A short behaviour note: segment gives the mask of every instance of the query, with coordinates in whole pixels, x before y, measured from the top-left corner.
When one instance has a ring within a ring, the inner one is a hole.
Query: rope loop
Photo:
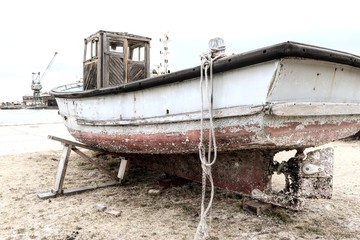
[[[194,238],[196,240],[203,238],[207,238],[208,236],[209,227],[206,220],[209,218],[211,224],[211,209],[213,201],[215,188],[214,185],[211,170],[212,165],[215,164],[217,156],[217,149],[213,116],[213,93],[214,89],[213,80],[213,65],[214,61],[223,56],[220,55],[212,59],[212,52],[201,54],[201,68],[200,81],[201,101],[200,136],[198,148],[199,148],[199,155],[202,171],[202,186],[201,209],[200,219]],[[211,189],[210,195],[207,206],[205,207],[206,190],[207,180],[209,181]],[[208,144],[206,149],[204,137],[206,131],[204,121],[205,118],[209,120],[208,127]],[[207,111],[205,111],[205,102],[207,105]]]

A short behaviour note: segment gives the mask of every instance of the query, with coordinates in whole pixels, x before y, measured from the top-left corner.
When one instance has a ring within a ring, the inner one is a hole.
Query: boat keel
[[[216,187],[225,188],[237,192],[249,195],[254,188],[264,190],[268,189],[271,179],[269,166],[275,153],[256,150],[243,150],[245,151],[240,151],[218,154],[216,162],[212,169],[212,176]],[[138,155],[135,157],[131,157],[131,163],[136,165],[148,167],[148,168],[165,172],[172,175],[176,175],[196,182],[201,182],[202,176],[200,161],[198,154],[189,154],[183,155],[179,154],[167,155],[157,155]]]
[[[223,153],[218,154],[217,160],[212,169],[212,175],[215,186],[221,188],[240,193],[260,201],[295,210],[301,210],[304,205],[304,199],[309,198],[331,198],[332,194],[333,158],[333,148],[325,148],[304,154],[304,149],[298,149],[295,156],[286,161],[280,163],[274,160],[274,155],[279,151],[271,150],[261,150],[257,149]],[[144,155],[128,156],[133,164],[161,171],[197,182],[201,182],[202,172],[198,154],[192,154],[182,155],[178,154],[170,155],[150,155]],[[285,178],[285,185],[284,189],[278,192],[273,192],[271,183],[273,173],[284,174]]]

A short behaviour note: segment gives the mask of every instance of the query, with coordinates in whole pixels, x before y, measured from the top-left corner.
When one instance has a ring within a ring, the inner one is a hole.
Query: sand
[[[165,178],[164,174],[139,168],[130,168],[122,185],[94,190],[75,195],[44,200],[37,198],[37,193],[49,191],[53,185],[57,166],[62,148],[61,144],[45,138],[48,134],[59,135],[65,138],[67,133],[60,124],[7,128],[1,127],[0,176],[0,239],[157,239],[193,239],[199,219],[201,190],[201,185],[190,182],[164,189],[159,184],[159,180]],[[276,208],[259,216],[243,210],[242,205],[244,198],[240,195],[224,190],[216,190],[212,212],[212,218],[209,239],[357,239],[360,232],[360,141],[340,141],[326,145],[333,147],[335,152],[333,199],[318,199],[306,200],[304,210],[296,212],[280,208]],[[110,179],[72,152],[64,186],[68,188],[104,182]],[[105,156],[98,160],[115,171],[119,160]],[[149,194],[149,190],[161,190],[158,194]],[[92,152],[85,152],[89,155],[94,156]]]

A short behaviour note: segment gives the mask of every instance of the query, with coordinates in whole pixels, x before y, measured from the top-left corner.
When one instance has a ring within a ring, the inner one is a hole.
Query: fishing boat
[[[51,93],[56,99],[61,117],[72,136],[80,142],[95,148],[122,155],[137,164],[160,170],[196,181],[201,181],[201,169],[198,158],[199,145],[215,144],[209,151],[217,150],[217,161],[212,170],[215,186],[225,188],[284,205],[298,207],[301,196],[314,197],[331,197],[332,172],[332,150],[307,154],[303,151],[307,148],[318,146],[356,134],[360,129],[360,57],[344,52],[289,41],[239,54],[225,55],[223,41],[219,38],[210,41],[210,49],[198,66],[156,76],[150,76],[150,38],[122,32],[99,31],[85,39],[83,70],[83,83],[71,84],[54,88]],[[280,201],[271,191],[271,175],[276,172],[285,174],[288,179],[285,187],[290,194]],[[297,149],[297,154],[284,164],[274,161],[274,155],[280,151]],[[319,183],[330,186],[321,188],[314,186]]]

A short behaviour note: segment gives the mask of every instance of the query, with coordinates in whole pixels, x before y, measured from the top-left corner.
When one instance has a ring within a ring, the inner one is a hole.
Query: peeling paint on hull
[[[234,151],[248,149],[273,149],[282,150],[302,148],[317,146],[353,135],[360,129],[360,122],[355,118],[339,118],[339,123],[333,118],[321,118],[321,120],[307,121],[303,118],[301,123],[295,119],[290,120],[290,122],[272,119],[268,121],[269,116],[265,116],[262,122],[256,124],[246,125],[223,126],[215,129],[218,152]],[[197,153],[200,133],[200,129],[178,132],[173,131],[142,133],[133,133],[130,131],[125,133],[89,131],[82,131],[68,128],[70,132],[78,141],[94,147],[112,152],[123,153],[146,154],[176,154]],[[175,127],[169,127],[169,129],[179,129],[183,128],[174,122]],[[152,126],[143,126],[149,130]],[[204,135],[207,136],[207,130]]]

